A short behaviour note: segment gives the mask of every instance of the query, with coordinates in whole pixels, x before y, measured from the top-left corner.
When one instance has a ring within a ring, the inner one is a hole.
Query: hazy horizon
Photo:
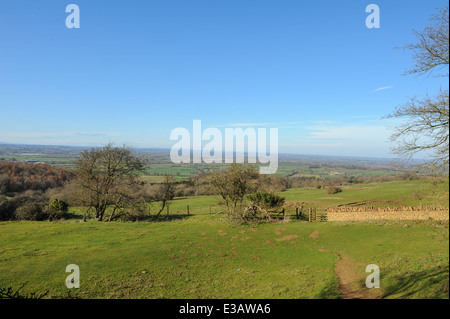
[[[353,159],[370,160],[391,161],[395,161],[399,160],[396,156],[388,157],[376,157],[366,156],[336,155],[307,154],[303,153],[292,153],[282,152],[278,154],[281,156],[293,156],[295,157],[302,156],[314,158],[314,157],[323,158],[328,158]],[[4,145],[15,146],[43,147],[58,147],[80,149],[87,149],[91,148],[102,147],[106,145],[104,144],[94,145],[90,146],[86,145],[64,145],[28,144],[23,144],[9,143],[0,141],[0,146]],[[113,143],[114,146],[120,146],[124,145],[131,148],[135,151],[159,151],[163,152],[167,151],[167,156],[169,156],[170,148],[168,147],[134,147],[131,145],[125,144],[121,144],[123,145]],[[423,158],[415,158],[411,161],[421,161],[426,160]]]

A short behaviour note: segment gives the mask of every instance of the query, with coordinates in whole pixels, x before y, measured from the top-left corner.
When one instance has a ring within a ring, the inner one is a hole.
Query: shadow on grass
[[[414,298],[447,299],[449,298],[449,264],[433,267],[432,269],[421,271],[406,275],[395,277],[391,279],[394,283],[385,289],[382,298],[394,297],[400,299]]]
[[[187,197],[175,197],[177,198],[173,198],[172,201],[185,200],[189,198]]]
[[[81,299],[74,295],[70,290],[66,292],[66,294],[48,296],[50,292],[46,291],[42,293],[36,292],[22,292],[23,288],[29,283],[25,282],[23,285],[18,288],[8,287],[0,287],[0,299],[42,299],[46,298],[59,299]]]
[[[135,222],[162,222],[178,220],[183,220],[191,218],[194,215],[192,214],[187,215],[186,213],[179,214],[173,213],[175,214],[161,214],[158,218],[154,215],[149,215],[144,218],[139,220],[135,220]],[[86,219],[83,215],[70,212],[65,214],[63,219],[66,220],[78,220],[80,221]],[[86,220],[93,220],[94,218],[93,216],[89,216]],[[106,217],[105,219],[104,217],[104,222],[108,221],[108,217]],[[124,221],[126,220],[116,219],[118,220],[113,220],[116,221]]]
[[[63,218],[67,220],[82,220],[84,218],[83,215],[78,214],[71,212],[67,212],[69,213],[64,214]]]
[[[332,281],[327,284],[320,292],[317,297],[317,299],[341,299],[342,295],[339,288],[339,283],[334,281]]]
[[[191,215],[183,214],[171,214],[167,215],[161,215],[157,218],[156,218],[153,216],[148,218],[146,221],[153,222],[165,222],[179,220],[185,220],[190,218],[194,215],[190,214]]]

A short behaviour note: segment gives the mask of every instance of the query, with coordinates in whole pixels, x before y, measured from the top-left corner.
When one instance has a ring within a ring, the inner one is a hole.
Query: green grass
[[[342,298],[335,267],[343,256],[352,262],[359,289],[364,289],[365,265],[376,264],[381,268],[381,288],[375,292],[379,298],[448,298],[449,258],[448,225],[429,221],[354,223],[331,222],[323,223],[309,223],[295,220],[288,223],[266,223],[253,228],[249,226],[230,226],[223,214],[214,214],[221,210],[218,196],[199,196],[175,199],[170,206],[170,214],[183,217],[169,222],[105,223],[92,221],[82,222],[78,219],[55,222],[0,222],[0,287],[12,286],[17,289],[27,281],[24,292],[49,292],[48,297],[65,296],[68,290],[65,286],[65,266],[76,263],[80,268],[81,288],[75,291],[76,296],[85,298]],[[292,189],[283,193],[289,203],[294,201],[322,209],[352,202],[365,203],[371,206],[445,204],[445,195],[432,183],[425,181],[411,181],[357,185],[344,188],[344,192],[329,196],[324,189]],[[80,215],[83,208],[70,208],[73,215]],[[186,216],[186,204],[190,207],[191,216]],[[309,236],[315,232],[318,238]]]
[[[283,224],[265,224],[253,229],[247,226],[231,227],[219,218],[205,220],[194,217],[186,220],[158,223],[110,223],[88,222],[84,223],[10,222],[0,224],[0,286],[19,286],[28,281],[24,291],[50,291],[49,297],[62,295],[67,292],[64,282],[66,277],[65,268],[68,264],[77,264],[80,268],[81,288],[75,295],[85,298],[339,298],[338,280],[334,268],[338,255],[345,255],[359,265],[359,276],[365,277],[365,265],[374,263],[380,266],[382,274],[381,284],[384,297],[433,298],[448,298],[448,241],[440,241],[437,237],[448,235],[448,230],[430,222],[420,223],[413,222],[360,224],[356,223],[314,223],[294,222]],[[319,232],[317,239],[309,237],[315,231]]]
[[[302,206],[306,208],[312,207],[322,211],[328,208],[334,208],[340,205],[346,205],[350,204],[355,205],[379,207],[396,206],[423,206],[436,205],[448,207],[448,183],[436,186],[431,181],[423,180],[415,181],[389,182],[383,183],[359,184],[343,187],[343,192],[332,195],[327,194],[327,189],[306,188],[296,189],[289,189],[279,194],[286,198],[287,203],[294,203],[296,204],[286,210],[287,214],[295,215],[295,210],[294,206]],[[186,215],[188,205],[191,214],[202,215],[216,214],[224,211],[221,198],[218,196],[190,196],[175,198],[169,205],[169,214],[176,215]],[[161,203],[152,203],[151,214],[156,213],[161,208]],[[76,215],[81,216],[84,209],[72,207],[69,211]],[[167,209],[164,209],[163,215],[167,214]]]
[[[329,208],[334,208],[340,205],[346,205],[350,204],[355,205],[379,207],[396,206],[423,206],[436,205],[448,207],[448,184],[435,186],[431,181],[424,180],[408,181],[365,184],[360,184],[342,187],[343,192],[329,196],[326,189],[307,188],[295,189],[289,189],[279,194],[285,198],[287,203],[295,203],[295,206],[302,206],[306,208],[312,207],[323,211]],[[213,214],[224,210],[219,196],[191,196],[176,198],[170,203],[169,213],[174,214],[186,214],[188,204],[191,213],[200,214],[209,214],[210,210]],[[295,215],[295,207],[287,208],[287,213],[291,215]],[[160,204],[154,203],[153,212],[159,210]]]
[[[393,206],[419,206],[438,205],[448,207],[448,183],[444,185],[433,185],[432,181],[424,180],[419,180],[415,181],[408,181],[379,183],[363,184],[359,184],[341,187],[343,192],[331,195],[327,193],[326,189],[315,189],[311,188],[297,189],[290,189],[280,194],[285,197],[287,202],[291,201],[302,202],[305,207],[314,207],[322,210],[348,204],[366,206],[380,207]]]

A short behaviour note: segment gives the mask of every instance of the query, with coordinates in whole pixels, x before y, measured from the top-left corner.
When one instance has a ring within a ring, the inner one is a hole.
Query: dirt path
[[[365,287],[365,281],[366,275],[370,275],[367,273],[362,273],[359,271],[357,266],[362,266],[362,264],[352,262],[349,258],[345,256],[337,255],[338,260],[335,268],[336,274],[339,280],[340,289],[343,299],[375,299],[379,298],[379,289],[369,289]]]

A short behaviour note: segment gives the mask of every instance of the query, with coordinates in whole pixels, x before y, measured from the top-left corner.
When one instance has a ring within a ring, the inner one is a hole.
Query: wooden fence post
[[[189,217],[189,205],[187,205],[187,214]]]

